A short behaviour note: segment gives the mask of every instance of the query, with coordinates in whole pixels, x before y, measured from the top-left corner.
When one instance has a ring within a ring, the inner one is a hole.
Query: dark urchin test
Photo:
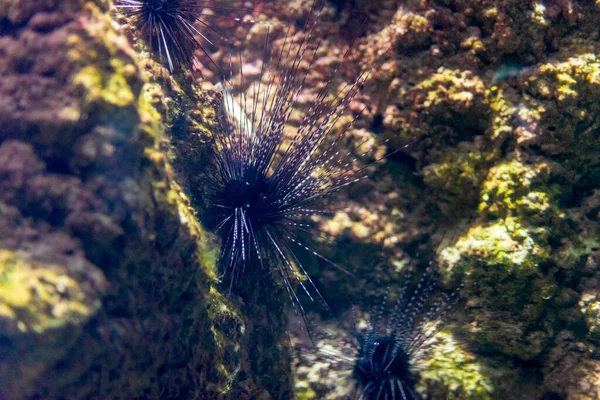
[[[224,276],[229,279],[230,288],[235,291],[235,283],[243,281],[244,274],[270,272],[283,284],[293,303],[305,315],[294,286],[299,285],[311,299],[318,298],[324,302],[302,265],[297,254],[298,250],[326,259],[310,248],[309,240],[302,239],[312,234],[309,217],[326,213],[321,201],[336,191],[361,179],[365,174],[355,167],[355,157],[351,152],[343,150],[340,143],[347,135],[354,121],[339,127],[335,126],[367,78],[369,73],[363,72],[340,93],[329,98],[332,81],[337,69],[306,110],[292,136],[284,136],[284,130],[303,90],[307,76],[316,61],[320,43],[310,44],[318,24],[320,5],[315,3],[299,40],[290,29],[280,50],[270,50],[268,37],[263,56],[260,78],[252,87],[253,91],[262,95],[255,98],[251,108],[244,94],[235,99],[224,90],[223,110],[219,114],[220,129],[213,135],[214,169],[210,173],[212,227],[222,238],[221,268]],[[243,71],[239,71],[243,82]]]

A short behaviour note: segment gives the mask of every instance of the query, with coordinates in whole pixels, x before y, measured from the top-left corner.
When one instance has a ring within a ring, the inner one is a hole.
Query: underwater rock
[[[428,344],[432,350],[422,362],[420,387],[417,388],[420,393],[426,393],[432,398],[461,399],[465,398],[478,399],[488,399],[495,392],[491,379],[494,374],[489,367],[478,363],[477,358],[471,353],[462,349],[456,339],[448,332],[439,332],[434,339],[437,343]]]
[[[268,314],[260,303],[250,311],[241,303],[221,292],[216,280],[217,245],[196,220],[196,214],[181,186],[176,183],[168,139],[177,122],[191,124],[193,133],[206,129],[203,110],[185,111],[192,101],[175,81],[152,66],[145,78],[130,42],[116,31],[106,1],[20,1],[0,2],[0,397],[4,399],[57,398],[282,398],[290,397],[290,367],[286,344],[280,344],[284,323],[271,330],[262,329],[261,318],[283,319],[283,314]],[[165,99],[158,85],[145,82],[148,76],[162,83],[171,97]],[[199,89],[193,101],[208,97]]]
[[[600,227],[598,223],[599,153],[598,21],[600,8],[596,2],[444,1],[413,1],[399,8],[384,1],[376,3],[380,10],[369,16],[367,25],[356,46],[359,50],[342,63],[341,70],[374,69],[353,109],[365,110],[354,131],[371,130],[379,140],[388,138],[391,148],[404,150],[385,161],[385,166],[372,171],[369,181],[342,200],[346,207],[331,220],[323,220],[322,227],[336,242],[332,260],[353,266],[351,270],[367,282],[348,279],[312,268],[311,273],[340,304],[345,292],[363,306],[384,289],[379,282],[394,279],[407,270],[419,268],[432,256],[448,287],[465,284],[451,331],[456,335],[459,349],[471,353],[481,369],[485,390],[456,386],[465,370],[450,369],[441,386],[424,391],[429,395],[463,398],[594,398],[597,376],[595,360],[598,356],[598,289],[597,276]],[[336,390],[301,378],[306,393],[313,391],[324,397]],[[341,9],[338,25],[350,31],[349,6]],[[566,372],[575,358],[582,362],[574,377]],[[296,370],[305,374],[307,362],[299,357]],[[563,332],[572,336],[574,345],[564,345]],[[383,250],[380,264],[372,259]]]

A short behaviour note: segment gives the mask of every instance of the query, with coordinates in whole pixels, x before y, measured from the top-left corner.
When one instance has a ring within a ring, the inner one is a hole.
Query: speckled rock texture
[[[118,31],[107,1],[53,0],[36,1],[4,0],[0,2],[0,399],[128,398],[275,399],[291,397],[290,356],[285,342],[283,313],[258,301],[250,308],[218,285],[216,267],[219,246],[201,227],[185,193],[190,183],[182,177],[180,187],[175,178],[171,148],[174,129],[192,126],[186,133],[199,137],[214,94],[205,95],[188,76],[173,79],[156,65],[143,65],[130,40]]]
[[[298,108],[320,89],[352,39],[358,35],[354,48],[342,62],[331,87],[340,88],[364,68],[372,71],[361,95],[351,105],[351,113],[363,112],[351,133],[352,142],[381,147],[386,139],[388,150],[403,149],[384,161],[368,168],[370,178],[351,188],[334,203],[335,215],[318,221],[326,237],[319,251],[352,271],[349,277],[323,262],[307,261],[307,268],[334,309],[335,319],[347,311],[350,301],[367,309],[386,286],[380,282],[394,281],[408,269],[418,270],[429,264],[441,274],[441,285],[450,290],[464,284],[456,309],[447,317],[450,323],[441,340],[451,343],[446,351],[440,346],[430,366],[445,364],[441,371],[421,371],[420,391],[435,398],[472,399],[594,399],[599,397],[600,300],[598,274],[600,223],[600,124],[600,76],[598,23],[600,6],[597,1],[495,1],[445,0],[401,2],[382,0],[369,2],[325,2],[317,35],[323,39]],[[332,360],[316,350],[307,356],[304,344],[297,344],[296,387],[298,398],[342,398],[353,386],[336,383],[349,377],[347,368],[339,374]],[[270,21],[275,37],[282,21],[295,21],[297,30],[309,11],[311,1],[265,2],[263,19]],[[261,58],[260,38],[264,36],[265,26],[254,25],[248,33],[235,36],[247,63]],[[344,347],[344,329],[330,326],[331,317],[314,307],[330,335],[340,338],[330,346]],[[316,339],[318,345],[328,346],[326,339]],[[363,32],[357,30],[367,16]]]

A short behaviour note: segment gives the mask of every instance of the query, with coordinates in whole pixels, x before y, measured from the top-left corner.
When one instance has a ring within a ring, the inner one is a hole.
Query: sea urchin
[[[253,87],[254,92],[262,95],[251,108],[245,94],[239,97],[239,107],[232,103],[233,97],[225,95],[220,120],[220,130],[214,134],[213,145],[215,168],[210,171],[212,215],[215,229],[221,236],[223,243],[221,262],[224,274],[229,276],[231,286],[242,277],[244,270],[250,268],[254,273],[270,265],[282,281],[293,303],[304,313],[294,288],[296,281],[312,299],[310,287],[320,296],[298,258],[295,250],[301,249],[325,259],[309,247],[304,237],[313,235],[308,217],[327,213],[320,200],[343,187],[361,179],[364,173],[354,165],[355,156],[350,151],[342,151],[340,143],[354,122],[336,125],[368,76],[366,72],[362,73],[338,95],[329,97],[331,79],[307,108],[293,134],[284,135],[284,131],[304,89],[308,74],[313,66],[321,42],[311,47],[309,43],[317,24],[318,13],[313,10],[304,26],[301,39],[288,33],[281,50],[271,52],[265,44],[261,75]]]
[[[370,315],[370,324],[367,330],[361,334],[355,333],[358,343],[358,349],[353,368],[353,376],[357,383],[356,398],[363,400],[395,399],[406,400],[422,399],[415,390],[417,379],[416,373],[419,368],[419,362],[432,345],[430,341],[439,330],[445,312],[455,299],[455,295],[442,294],[438,297],[431,297],[434,287],[433,282],[423,277],[412,291],[408,282],[399,290],[397,299],[388,314],[387,323],[382,322],[386,313],[388,297],[387,293],[381,305],[373,310]]]

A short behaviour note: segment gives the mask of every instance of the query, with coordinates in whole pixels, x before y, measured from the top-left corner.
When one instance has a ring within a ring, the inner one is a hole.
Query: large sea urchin
[[[312,249],[302,237],[312,235],[307,218],[326,212],[319,200],[360,179],[364,174],[354,166],[355,155],[340,148],[340,142],[347,134],[353,122],[335,126],[369,75],[366,71],[362,73],[338,95],[328,97],[332,79],[320,91],[315,101],[310,104],[291,137],[284,134],[284,130],[304,88],[307,76],[316,60],[320,44],[308,45],[317,26],[318,12],[313,9],[303,28],[300,39],[289,32],[281,49],[274,52],[265,44],[260,80],[253,87],[253,92],[261,94],[250,108],[245,94],[239,97],[239,107],[232,103],[233,97],[225,95],[223,109],[220,115],[220,130],[214,134],[213,144],[215,168],[211,173],[211,213],[215,220],[215,229],[223,239],[222,264],[224,274],[229,276],[231,286],[242,276],[243,270],[264,271],[269,264],[282,281],[294,304],[299,306],[303,316],[303,310],[294,288],[296,281],[312,299],[311,292],[318,292],[308,277],[294,250],[301,249],[325,259]]]
[[[217,8],[204,1],[194,0],[118,0],[116,7],[123,10],[125,14],[131,16],[133,23],[139,31],[141,36],[146,35],[150,53],[157,49],[160,61],[165,59],[170,72],[174,72],[179,64],[189,69],[193,64],[195,59],[194,53],[198,48],[210,59],[209,55],[200,39],[210,44],[212,42],[194,26],[196,22],[207,28],[212,29],[201,17],[203,10],[207,8]]]

